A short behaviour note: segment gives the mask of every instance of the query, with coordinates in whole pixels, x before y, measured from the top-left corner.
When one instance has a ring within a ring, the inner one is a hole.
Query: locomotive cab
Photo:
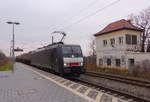
[[[79,45],[64,45],[62,48],[63,65],[64,73],[77,74],[79,74],[77,75],[81,74],[85,72],[83,61],[83,56],[81,48]]]

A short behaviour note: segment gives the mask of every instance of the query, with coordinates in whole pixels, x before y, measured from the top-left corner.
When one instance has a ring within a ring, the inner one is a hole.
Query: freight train
[[[16,60],[27,64],[39,67],[44,69],[51,70],[59,74],[65,76],[63,75],[80,76],[83,72],[84,74],[85,70],[83,62],[83,56],[81,48],[79,45],[70,45],[64,44],[61,42],[59,43],[57,43],[46,46],[25,54],[18,56],[17,56]]]

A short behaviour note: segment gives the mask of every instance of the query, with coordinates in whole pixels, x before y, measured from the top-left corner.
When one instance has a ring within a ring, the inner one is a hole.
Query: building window
[[[107,40],[103,40],[103,46],[106,46],[107,44]]]
[[[132,59],[128,59],[129,63],[129,66],[134,66],[135,61],[133,60],[135,59],[130,58]]]
[[[136,35],[132,35],[126,34],[126,44],[137,44],[137,36]]]
[[[123,37],[119,37],[118,40],[119,40],[119,44],[123,44]]]
[[[111,59],[109,57],[107,60],[107,65],[111,65]]]
[[[110,38],[110,43],[112,47],[114,47],[115,41],[115,39],[113,37],[111,40]]]
[[[116,66],[120,66],[120,59],[116,59]]]
[[[137,44],[137,36],[136,35],[132,35],[132,44]]]
[[[131,44],[131,35],[126,34],[126,44]]]
[[[99,59],[99,65],[103,65],[103,59]]]

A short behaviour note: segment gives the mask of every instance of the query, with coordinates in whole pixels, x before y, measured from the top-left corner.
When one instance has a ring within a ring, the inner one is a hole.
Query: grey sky
[[[108,7],[108,8],[101,11],[95,15],[88,18],[81,22],[77,24],[74,24],[74,23],[101,8],[116,0],[0,0],[0,29],[1,27],[0,34],[0,48],[5,54],[9,55],[9,51],[10,41],[12,37],[12,25],[9,25],[5,23],[8,21],[17,21],[21,23],[21,25],[19,25],[15,26],[16,43],[16,47],[18,46],[22,48],[24,48],[25,52],[32,50],[47,44],[51,43],[50,33],[56,30],[60,30],[60,29],[66,32],[67,36],[64,43],[79,44],[82,46],[83,51],[86,56],[87,52],[87,49],[90,36],[99,31],[105,26],[109,23],[117,20],[125,18],[126,19],[129,14],[133,13],[137,13],[142,10],[145,9],[150,6],[150,0],[121,0],[112,6]],[[69,25],[72,25],[69,27],[65,27]]]

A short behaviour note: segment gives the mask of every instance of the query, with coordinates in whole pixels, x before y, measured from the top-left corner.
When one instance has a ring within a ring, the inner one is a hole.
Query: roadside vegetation
[[[0,71],[5,71],[12,70],[12,64],[10,60],[8,59],[2,51],[0,51]]]
[[[6,61],[2,64],[0,66],[0,71],[5,71],[12,70],[12,65],[11,61],[7,61],[9,60]]]

